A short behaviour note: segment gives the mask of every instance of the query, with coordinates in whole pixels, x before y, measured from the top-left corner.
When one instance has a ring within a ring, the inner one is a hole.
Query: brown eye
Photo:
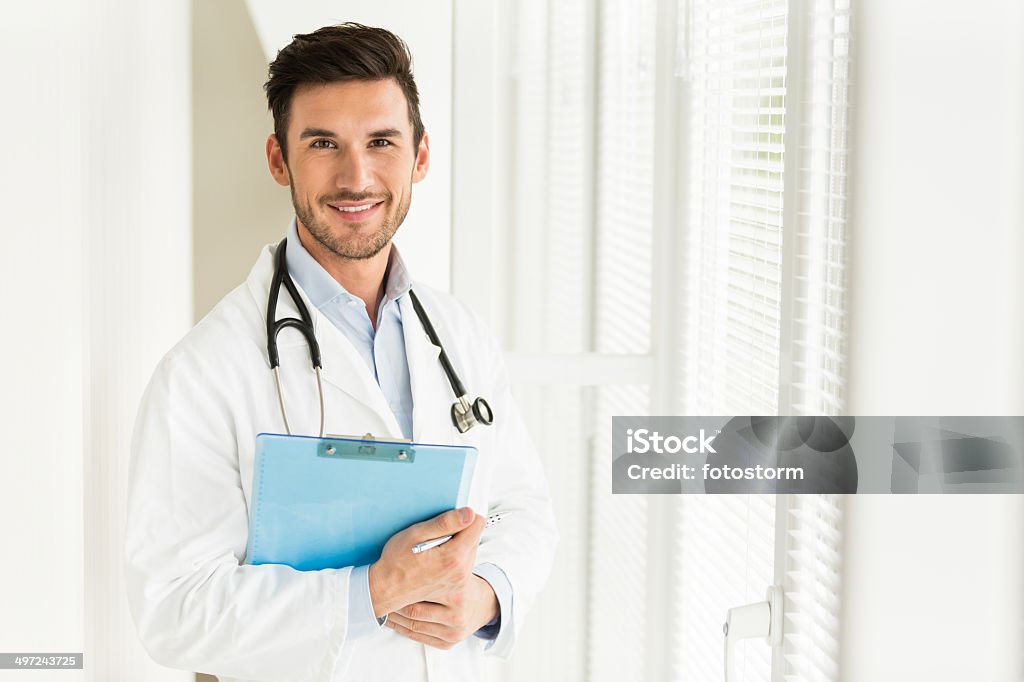
[[[377,147],[381,148],[391,146],[391,142],[386,139],[375,139],[370,142],[370,147]]]
[[[314,141],[311,145],[312,148],[319,149],[328,149],[336,147],[333,142],[329,140],[323,139],[319,139]]]

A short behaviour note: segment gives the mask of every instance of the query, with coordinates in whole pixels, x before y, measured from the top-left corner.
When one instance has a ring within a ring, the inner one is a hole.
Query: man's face
[[[403,92],[393,79],[377,81],[352,81],[302,86],[295,91],[291,104],[287,135],[287,163],[283,159],[279,144],[273,134],[267,142],[267,155],[272,174],[281,185],[289,185],[298,221],[326,251],[345,259],[364,259],[373,257],[387,245],[407,214],[411,199],[411,185],[425,177],[429,162],[428,140],[425,135],[418,149],[414,149],[407,105]]]

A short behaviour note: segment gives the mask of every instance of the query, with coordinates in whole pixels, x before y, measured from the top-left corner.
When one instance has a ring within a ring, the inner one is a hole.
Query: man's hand
[[[381,558],[369,567],[369,588],[375,615],[379,617],[420,602],[432,602],[445,605],[465,597],[475,561],[478,542],[485,524],[484,519],[468,508],[446,512],[421,523],[415,524],[391,537],[383,548]],[[451,540],[435,548],[416,554],[412,554],[412,547],[418,543],[446,535],[454,535]]]
[[[441,603],[423,602],[412,604],[389,615],[387,626],[412,640],[440,649],[449,649],[466,638],[491,621],[498,615],[498,604],[496,596],[489,583],[478,576],[471,574],[460,590],[451,593]]]

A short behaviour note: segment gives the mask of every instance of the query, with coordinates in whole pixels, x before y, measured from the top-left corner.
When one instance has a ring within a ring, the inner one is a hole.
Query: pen
[[[418,543],[412,547],[412,553],[417,554],[441,545],[452,539],[453,535],[447,535]],[[489,516],[485,525],[485,529],[497,525],[501,520],[503,514],[497,513]]]

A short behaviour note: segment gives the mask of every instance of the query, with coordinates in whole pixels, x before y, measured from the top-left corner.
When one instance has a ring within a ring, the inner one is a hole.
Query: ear
[[[283,156],[283,151],[275,135],[271,134],[268,138],[266,144],[266,153],[269,169],[272,176],[277,183],[282,186],[290,186],[290,176],[288,168]]]
[[[418,147],[412,177],[412,182],[416,183],[424,179],[428,171],[430,154],[429,149],[429,138],[425,131]]]

